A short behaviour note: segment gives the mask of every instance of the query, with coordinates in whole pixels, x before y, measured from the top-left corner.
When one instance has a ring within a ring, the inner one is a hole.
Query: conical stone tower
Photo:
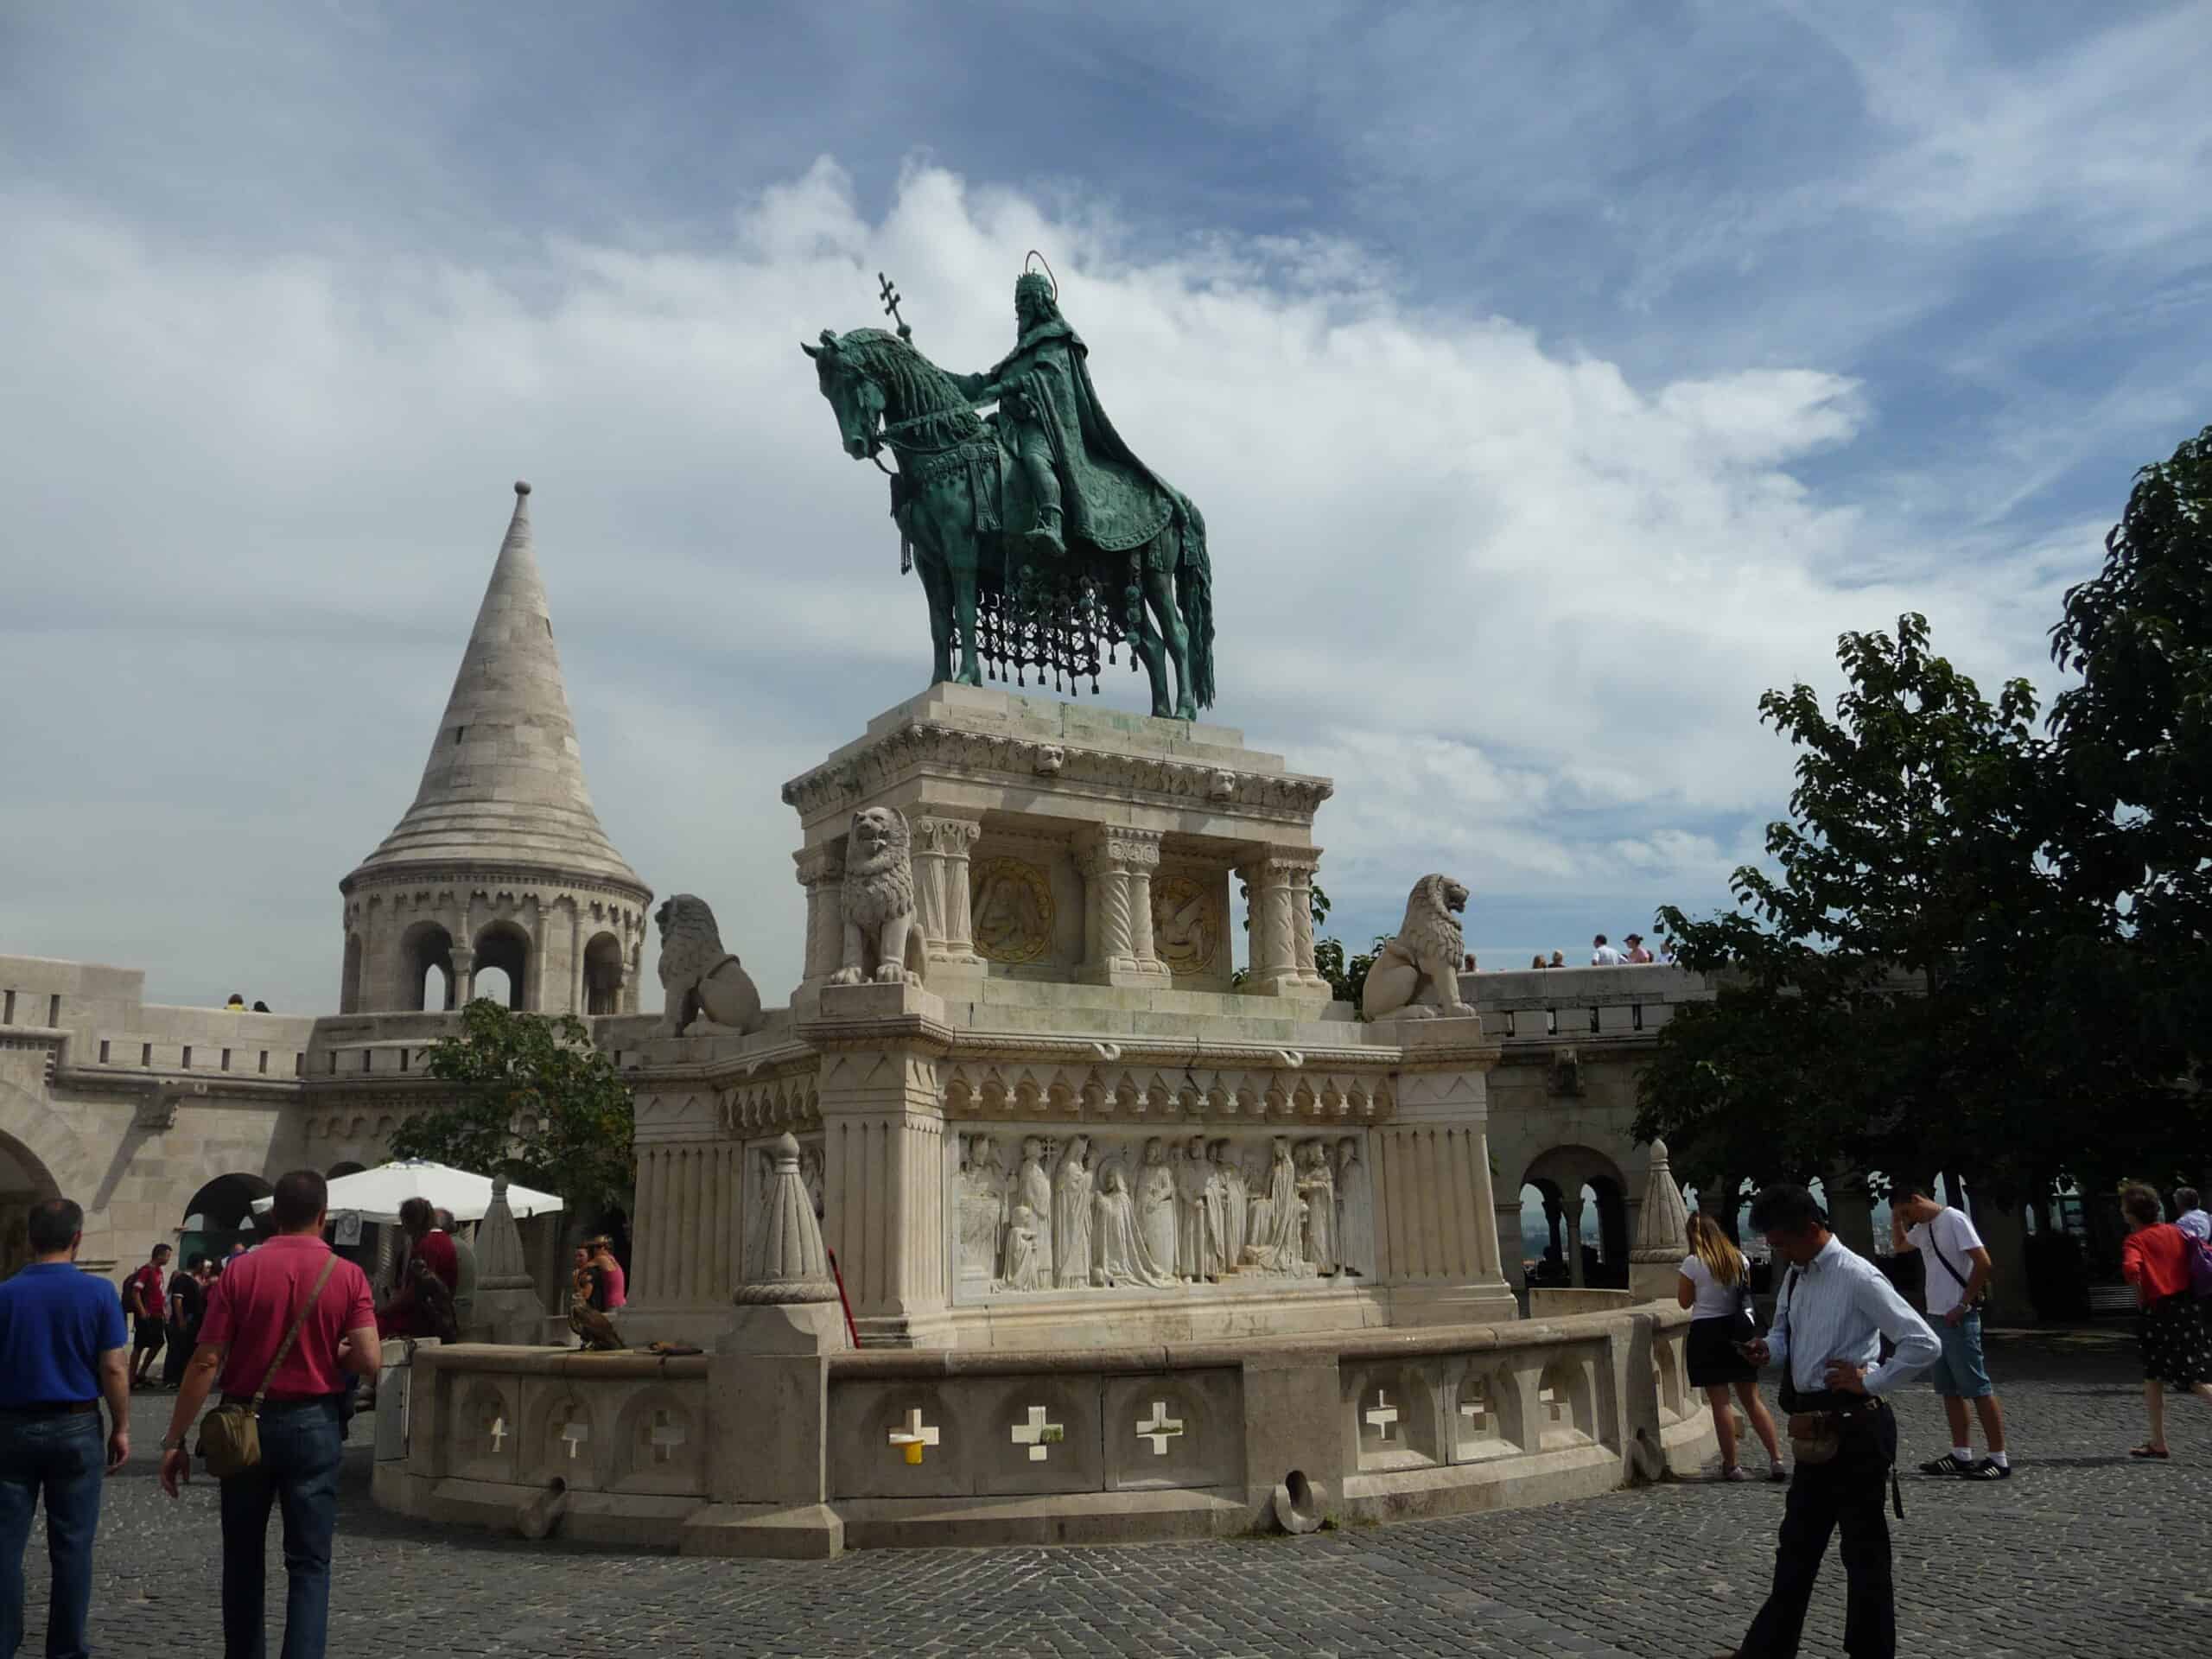
[[[532,550],[527,483],[516,483],[517,504],[413,803],[382,844],[340,883],[346,936],[341,1013],[454,1007],[479,993],[476,976],[495,968],[505,973],[510,1007],[549,1014],[635,1013],[637,971],[652,895],[602,830],[589,796],[556,648],[547,599]]]

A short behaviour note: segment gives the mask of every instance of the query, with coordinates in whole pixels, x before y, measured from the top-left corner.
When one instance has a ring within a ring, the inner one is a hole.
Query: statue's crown
[[[1054,296],[1053,285],[1044,273],[1033,270],[1026,272],[1018,277],[1014,290],[1016,302],[1026,296],[1033,296],[1049,299]]]

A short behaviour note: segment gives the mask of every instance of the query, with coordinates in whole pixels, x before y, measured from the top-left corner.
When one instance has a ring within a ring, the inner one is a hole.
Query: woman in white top
[[[1691,1214],[1688,1223],[1689,1255],[1682,1263],[1678,1281],[1678,1304],[1694,1313],[1685,1350],[1690,1385],[1704,1389],[1713,1411],[1722,1460],[1721,1478],[1737,1481],[1751,1478],[1738,1462],[1737,1427],[1727,1395],[1732,1388],[1770,1459],[1770,1478],[1785,1481],[1775,1423],[1757,1389],[1757,1370],[1736,1347],[1758,1335],[1749,1306],[1747,1268],[1744,1257],[1717,1222],[1701,1212]]]

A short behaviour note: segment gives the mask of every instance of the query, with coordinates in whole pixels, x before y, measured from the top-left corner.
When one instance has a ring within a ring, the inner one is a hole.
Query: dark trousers
[[[99,1412],[35,1415],[0,1411],[0,1659],[14,1659],[24,1636],[26,1586],[22,1564],[36,1506],[44,1497],[51,1579],[45,1649],[48,1659],[80,1659],[88,1653],[86,1624],[92,1590],[93,1547],[105,1475],[105,1421]]]
[[[1897,1446],[1895,1415],[1886,1408],[1846,1423],[1840,1453],[1828,1464],[1795,1465],[1777,1546],[1772,1589],[1738,1649],[1740,1659],[1792,1659],[1797,1655],[1812,1591],[1832,1533],[1840,1532],[1840,1555],[1847,1580],[1843,1650],[1853,1659],[1895,1659],[1897,1643],[1891,1541],[1884,1508]]]
[[[288,1580],[282,1659],[321,1659],[326,1646],[330,1567],[344,1435],[337,1401],[334,1398],[265,1402],[259,1414],[260,1465],[220,1483],[220,1514],[223,1545],[221,1595],[225,1659],[264,1659],[265,1533],[272,1505],[282,1513],[284,1564]]]

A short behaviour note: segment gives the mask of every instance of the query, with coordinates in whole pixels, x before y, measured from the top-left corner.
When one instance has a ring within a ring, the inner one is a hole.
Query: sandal
[[[2146,1444],[2131,1449],[2128,1454],[2132,1458],[2146,1459],[2164,1460],[2170,1458],[2169,1449],[2155,1447]]]
[[[1751,1478],[1747,1471],[1739,1465],[1731,1465],[1723,1468],[1719,1476],[1719,1480],[1729,1482],[1745,1482]]]

